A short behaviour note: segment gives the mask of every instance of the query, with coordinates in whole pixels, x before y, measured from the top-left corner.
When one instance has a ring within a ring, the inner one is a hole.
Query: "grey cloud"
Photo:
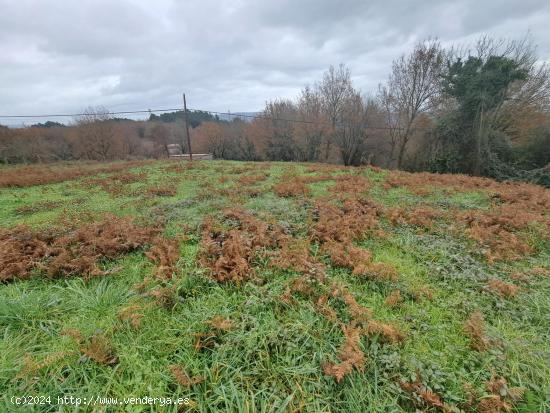
[[[81,0],[73,2],[58,0],[0,0],[0,113],[75,112],[89,105],[103,105],[117,109],[141,109],[180,105],[181,92],[185,90],[193,107],[217,110],[247,111],[260,109],[268,98],[296,96],[304,85],[317,81],[330,64],[346,63],[351,68],[355,84],[365,93],[374,92],[378,84],[386,78],[392,60],[411,48],[414,43],[430,36],[439,38],[446,45],[471,41],[483,33],[516,38],[523,36],[530,30],[542,60],[550,60],[550,4],[537,0],[438,1],[360,0],[287,0],[271,1],[237,0],[229,2],[218,0],[155,1],[137,0]]]

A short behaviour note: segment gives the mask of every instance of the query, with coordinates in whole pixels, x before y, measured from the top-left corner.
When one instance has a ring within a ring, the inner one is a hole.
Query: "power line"
[[[61,114],[20,115],[0,115],[0,119],[22,119],[45,118],[74,117],[89,116],[97,115],[98,116],[105,116],[154,113],[177,112],[182,112],[182,108],[168,108],[166,109],[154,109],[127,111],[111,111],[100,113],[83,113]],[[223,112],[192,108],[188,108],[188,112],[199,112],[208,113],[214,115],[221,115],[241,118],[260,119],[275,121],[299,123],[303,124],[326,125],[332,126],[332,123],[324,121],[314,121],[302,119],[291,119],[274,117],[263,114],[259,114],[255,115],[240,113]],[[405,129],[399,127],[377,126],[366,125],[364,129],[387,130]],[[425,128],[413,128],[416,130],[427,129]]]
[[[199,111],[219,115],[224,115],[228,116],[250,118],[257,119],[261,119],[285,122],[289,122],[320,125],[328,125],[332,126],[332,123],[325,121],[310,121],[306,120],[296,119],[277,118],[262,114],[254,115],[242,114],[240,113],[222,112],[189,108],[188,110]],[[396,127],[378,126],[374,126],[366,125],[365,129],[392,130],[403,129],[407,128]],[[424,130],[429,128],[422,127],[424,128],[415,127],[410,129],[419,130]],[[336,126],[345,126],[345,123],[337,123]]]
[[[181,111],[181,108],[172,108],[168,109],[153,109],[130,111],[123,111],[96,113],[84,113],[62,114],[52,114],[30,115],[0,115],[0,118],[44,118],[67,117],[89,116],[94,115],[110,115],[133,114],[153,113],[164,112],[168,112]]]

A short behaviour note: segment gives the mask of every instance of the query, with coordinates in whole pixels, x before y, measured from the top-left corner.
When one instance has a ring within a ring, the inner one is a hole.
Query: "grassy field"
[[[159,162],[65,165],[0,168],[0,411],[211,412],[408,412],[413,411],[476,412],[550,412],[550,191],[526,184],[502,184],[479,178],[391,172],[370,168],[347,168],[330,165],[209,161],[191,163]],[[167,397],[189,399],[182,405],[57,405],[57,398],[65,395],[83,398]],[[49,396],[52,402],[23,408],[12,403],[12,396]]]

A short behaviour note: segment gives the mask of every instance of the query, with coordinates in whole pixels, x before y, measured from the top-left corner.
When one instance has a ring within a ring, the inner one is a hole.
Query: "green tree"
[[[460,58],[449,64],[447,73],[442,76],[442,86],[445,93],[456,101],[456,110],[447,115],[440,123],[440,130],[443,136],[443,152],[447,153],[454,152],[458,154],[458,168],[465,172],[479,175],[488,173],[484,169],[493,160],[496,153],[494,149],[502,145],[506,137],[495,128],[495,121],[500,109],[509,97],[510,86],[515,82],[526,80],[528,75],[527,71],[521,67],[520,63],[509,57],[492,55],[485,59],[478,57],[470,56],[464,61]]]

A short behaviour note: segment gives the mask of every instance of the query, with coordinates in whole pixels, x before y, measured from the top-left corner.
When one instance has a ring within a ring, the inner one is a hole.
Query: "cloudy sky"
[[[343,62],[351,68],[355,85],[365,93],[376,90],[377,84],[386,78],[392,60],[410,49],[415,42],[431,36],[440,38],[443,44],[470,42],[484,32],[495,36],[518,38],[530,31],[541,59],[550,61],[550,2],[546,0],[294,0],[155,0],[0,0],[0,114],[75,113],[90,105],[102,105],[114,111],[180,107],[182,91],[187,93],[189,107],[221,111],[255,111],[262,108],[266,100],[277,97],[295,97],[304,85],[315,82],[329,66]],[[13,120],[0,119],[0,123],[13,125]]]

